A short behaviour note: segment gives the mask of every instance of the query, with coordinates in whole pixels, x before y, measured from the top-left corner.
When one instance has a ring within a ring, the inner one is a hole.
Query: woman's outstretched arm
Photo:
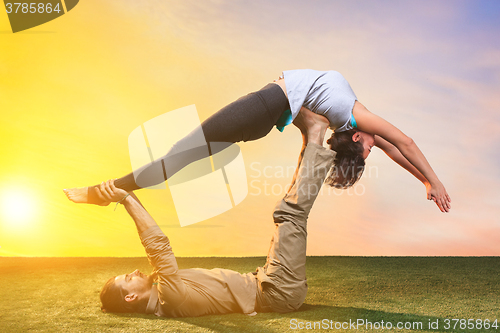
[[[413,175],[419,180],[427,187],[429,184],[429,182],[422,173],[411,164],[402,154],[398,149],[398,148],[389,142],[377,135],[375,137],[375,146],[383,150],[391,159],[409,172]]]
[[[378,143],[385,152],[384,146],[391,154],[387,153],[390,157],[424,183],[427,190],[427,199],[432,200],[436,203],[442,212],[448,212],[451,207],[451,200],[444,186],[440,181],[423,154],[413,140],[407,136],[397,128],[382,118],[370,112],[361,103],[356,102],[353,110],[353,114],[356,120],[358,129],[379,137]],[[400,152],[391,151],[391,147],[387,144],[391,144]],[[399,155],[399,153],[408,161],[406,163]],[[380,140],[380,138],[385,140],[385,142]]]

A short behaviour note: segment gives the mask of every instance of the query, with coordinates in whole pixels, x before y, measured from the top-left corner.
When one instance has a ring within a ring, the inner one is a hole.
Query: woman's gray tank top
[[[287,91],[292,119],[295,119],[301,108],[303,106],[318,114],[325,116],[330,121],[330,128],[335,131],[345,131],[354,127],[351,124],[352,111],[355,102],[357,98],[349,84],[339,72],[333,71],[321,71],[306,69],[302,70],[296,70],[284,71],[283,74]]]

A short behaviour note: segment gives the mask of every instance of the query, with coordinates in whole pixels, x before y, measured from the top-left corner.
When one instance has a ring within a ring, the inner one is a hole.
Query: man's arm
[[[102,200],[109,202],[119,202],[123,204],[129,214],[133,218],[139,234],[141,234],[152,226],[157,226],[157,224],[150,214],[146,210],[142,205],[134,193],[127,193],[126,191],[114,186],[114,180],[108,180],[107,182],[103,182],[99,187],[96,187],[97,196]]]
[[[132,194],[126,198],[122,202],[130,216],[133,218],[139,234],[141,234],[148,229],[153,226],[157,226],[156,221],[152,217],[140,203],[135,195],[136,194]]]
[[[114,180],[109,180],[96,187],[96,192],[100,199],[106,202],[118,202],[123,203],[127,211],[133,219],[140,235],[142,244],[146,251],[149,260],[154,269],[154,273],[158,276],[159,287],[163,295],[169,295],[168,298],[162,298],[162,302],[166,303],[171,308],[175,308],[184,303],[187,298],[187,289],[178,272],[178,266],[168,238],[159,228],[154,220],[142,205],[139,200],[133,193],[129,193],[114,186]]]

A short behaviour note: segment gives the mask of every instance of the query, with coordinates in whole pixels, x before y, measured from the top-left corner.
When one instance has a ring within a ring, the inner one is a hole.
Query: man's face
[[[134,294],[141,295],[150,291],[153,281],[153,277],[142,273],[138,270],[135,270],[134,272],[127,274],[120,275],[115,278],[115,284],[124,290],[126,294]]]

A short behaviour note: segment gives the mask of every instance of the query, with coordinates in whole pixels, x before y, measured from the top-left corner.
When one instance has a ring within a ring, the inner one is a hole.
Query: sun
[[[0,213],[2,216],[2,222],[5,223],[20,225],[25,225],[33,219],[35,211],[36,206],[32,196],[28,191],[15,190],[13,191],[7,191],[3,192],[0,198],[1,202],[0,202],[2,209]]]

